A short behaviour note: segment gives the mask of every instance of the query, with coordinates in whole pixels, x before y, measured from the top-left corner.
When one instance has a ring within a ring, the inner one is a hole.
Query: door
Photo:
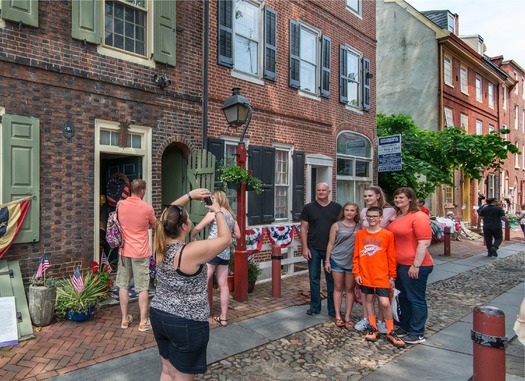
[[[106,174],[106,185],[112,175],[119,172],[125,174],[128,178],[130,182],[138,178],[142,178],[142,157],[131,156],[115,159],[111,159],[107,161]]]

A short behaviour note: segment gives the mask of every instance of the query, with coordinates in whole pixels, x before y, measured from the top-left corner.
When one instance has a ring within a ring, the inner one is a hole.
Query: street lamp
[[[242,181],[237,192],[237,204],[238,208],[237,213],[238,224],[240,229],[240,237],[237,243],[234,255],[234,281],[235,285],[234,294],[234,300],[242,302],[248,300],[248,262],[246,248],[246,183]],[[246,170],[246,149],[244,141],[244,137],[250,123],[252,112],[252,108],[248,99],[240,94],[240,88],[233,88],[231,96],[223,103],[222,109],[229,125],[235,128],[245,125],[236,150],[237,166]]]

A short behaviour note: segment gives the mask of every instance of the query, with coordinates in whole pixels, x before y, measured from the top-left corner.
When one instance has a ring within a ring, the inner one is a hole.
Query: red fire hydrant
[[[508,340],[505,334],[505,314],[501,309],[489,306],[476,306],[473,311],[473,328],[471,332],[471,338],[473,342],[473,372],[472,381],[505,381],[505,373],[506,369],[505,360],[505,349],[508,344]]]

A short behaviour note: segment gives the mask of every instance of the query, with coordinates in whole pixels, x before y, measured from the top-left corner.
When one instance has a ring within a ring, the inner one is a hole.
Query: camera
[[[212,200],[211,196],[204,198],[203,200],[206,205],[211,205],[213,204],[213,200]]]

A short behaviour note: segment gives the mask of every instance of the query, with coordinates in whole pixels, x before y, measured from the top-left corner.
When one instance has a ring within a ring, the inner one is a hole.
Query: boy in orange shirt
[[[374,310],[374,293],[378,296],[380,308],[383,312],[387,329],[387,339],[396,347],[405,347],[405,342],[398,337],[394,331],[393,315],[390,302],[390,289],[394,288],[396,275],[396,265],[394,239],[394,235],[389,231],[380,227],[383,212],[382,208],[374,206],[367,210],[366,216],[369,226],[357,232],[355,240],[353,266],[353,273],[357,283],[361,288],[369,314],[369,326],[365,337],[366,341],[376,341],[379,335]]]

